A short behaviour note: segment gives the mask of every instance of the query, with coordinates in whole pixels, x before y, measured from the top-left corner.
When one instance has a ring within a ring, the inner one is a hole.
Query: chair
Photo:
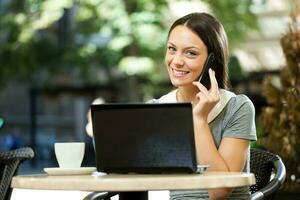
[[[12,192],[12,188],[10,187],[11,181],[13,176],[17,174],[18,168],[22,162],[23,161],[27,159],[30,159],[34,157],[34,153],[32,149],[28,147],[23,147],[25,148],[20,148],[15,150],[0,152],[0,200],[9,200]]]
[[[250,200],[272,199],[275,195],[275,194],[283,183],[285,179],[286,174],[286,170],[284,164],[279,156],[266,150],[251,148],[250,153],[250,172],[255,174],[256,184],[250,187],[251,195]],[[276,174],[274,176],[271,180],[272,172]]]

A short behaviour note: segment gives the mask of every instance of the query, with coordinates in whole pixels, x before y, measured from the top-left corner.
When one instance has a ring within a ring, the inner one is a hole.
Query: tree
[[[121,0],[98,0],[94,1],[84,0],[34,0],[24,1],[12,0],[1,4],[0,15],[0,73],[0,86],[12,80],[30,81],[36,84],[47,84],[47,81],[51,82],[56,75],[65,73],[70,77],[75,74],[78,78],[83,77],[84,81],[97,80],[95,71],[100,68],[109,69],[117,67],[122,58],[129,56],[134,56],[139,57],[143,51],[143,57],[148,58],[141,60],[153,64],[151,59],[156,60],[158,54],[162,52],[164,43],[166,28],[163,22],[163,11],[167,5],[165,0],[156,0],[152,1],[138,0],[125,1]]]
[[[0,2],[0,87],[10,82],[15,81],[28,82],[35,85],[49,85],[57,82],[58,77],[62,77],[72,83],[92,83],[111,80],[115,76],[122,73],[143,75],[154,82],[163,79],[163,59],[168,26],[166,22],[168,17],[168,0],[43,0],[29,0],[25,1],[12,0]],[[237,44],[245,36],[246,30],[254,28],[256,20],[250,9],[253,0],[243,0],[239,1],[231,0],[205,0],[224,24],[232,44]]]
[[[285,180],[284,190],[291,191],[300,191],[300,170],[299,166],[300,160],[300,147],[299,149],[300,142],[300,94],[300,29],[299,24],[300,10],[299,3],[291,13],[291,21],[288,32],[281,38],[281,44],[286,60],[286,65],[282,70],[280,74],[280,81],[277,82],[270,78],[267,78],[263,86],[263,94],[266,98],[269,105],[262,111],[261,120],[265,132],[259,143],[271,150],[277,153],[282,157],[287,169],[286,182]]]

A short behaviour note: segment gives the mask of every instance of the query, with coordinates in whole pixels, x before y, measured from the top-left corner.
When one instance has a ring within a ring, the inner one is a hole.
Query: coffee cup
[[[80,168],[84,156],[85,148],[85,143],[81,142],[67,142],[63,143],[55,143],[54,146],[55,154],[60,168]]]

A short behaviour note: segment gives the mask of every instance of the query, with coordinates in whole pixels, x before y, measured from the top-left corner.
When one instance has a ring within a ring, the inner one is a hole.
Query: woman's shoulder
[[[239,94],[230,99],[230,100],[226,109],[224,113],[222,122],[224,129],[223,136],[230,137],[235,137],[244,139],[248,139],[252,141],[254,141],[258,138],[256,137],[255,114],[255,110],[254,106],[252,102],[247,96],[243,94]]]
[[[243,111],[245,112],[254,114],[255,112],[255,108],[253,103],[249,98],[249,97],[244,94],[239,94],[233,97],[232,97],[228,103],[227,110],[232,112],[230,113],[233,113],[239,111]]]
[[[235,106],[247,104],[248,105],[253,105],[253,104],[249,97],[244,94],[239,94],[235,96],[231,99],[230,103],[231,101],[231,104],[235,105]]]

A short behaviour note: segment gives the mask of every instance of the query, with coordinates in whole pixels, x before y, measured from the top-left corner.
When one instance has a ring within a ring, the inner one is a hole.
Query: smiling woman
[[[157,103],[180,102],[191,102],[193,106],[193,115],[195,144],[198,164],[210,165],[209,171],[222,171],[227,172],[240,171],[249,172],[249,147],[250,141],[256,140],[256,132],[254,118],[254,107],[249,98],[244,95],[236,95],[226,90],[227,86],[228,52],[227,36],[221,23],[214,17],[205,13],[192,13],[178,19],[171,27],[168,36],[165,58],[165,62],[171,83],[177,88],[159,99],[151,101]],[[231,190],[227,188],[211,190],[175,191],[170,191],[170,197],[172,200],[179,199],[218,199],[230,198],[249,199],[249,188],[244,187]],[[208,56],[213,54],[215,58],[207,74],[202,74],[206,65]],[[206,76],[210,81],[209,88],[207,84],[202,84],[198,81],[200,76]]]

